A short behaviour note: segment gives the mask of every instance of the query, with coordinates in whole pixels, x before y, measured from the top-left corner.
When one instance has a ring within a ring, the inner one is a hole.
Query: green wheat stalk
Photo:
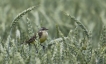
[[[27,18],[27,20],[28,32],[31,38],[32,34],[33,36],[34,34],[31,23],[29,18]]]
[[[37,5],[38,6],[33,6],[25,10],[20,13],[13,19],[10,29],[10,37],[11,35],[13,26],[16,24],[19,19],[23,17],[23,16],[31,11],[37,7],[39,6]]]
[[[37,5],[38,6],[33,6],[23,11],[16,16],[12,22],[11,27],[12,28],[20,18],[24,17],[23,16],[31,11],[37,7],[39,6]]]
[[[38,6],[33,6],[25,10],[20,13],[14,18],[10,27],[10,32],[8,38],[9,38],[8,43],[9,41],[8,46],[7,53],[8,55],[6,56],[8,59],[9,60],[9,53],[10,42],[11,38],[12,30],[14,27],[12,26],[16,26],[15,25],[19,19],[23,17],[23,16],[31,11],[37,7],[39,6],[37,5]],[[8,62],[9,62],[9,61],[8,61]]]
[[[82,28],[84,32],[87,36],[89,39],[90,37],[89,32],[88,31],[84,25],[78,20],[74,17],[72,17],[72,16],[68,14],[63,12],[64,14],[68,16],[74,21]]]

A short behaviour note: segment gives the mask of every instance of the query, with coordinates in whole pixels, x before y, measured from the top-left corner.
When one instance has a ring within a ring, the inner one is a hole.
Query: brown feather
[[[35,41],[36,37],[36,33],[35,35],[25,42],[29,44]]]

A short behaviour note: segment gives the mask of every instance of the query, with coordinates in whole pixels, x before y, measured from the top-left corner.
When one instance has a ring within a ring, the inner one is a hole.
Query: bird
[[[26,40],[27,45],[28,44],[30,44],[36,41],[34,40],[37,39],[37,34],[38,34],[39,39],[40,43],[43,43],[46,39],[47,41],[48,33],[47,31],[48,29],[44,27],[41,27],[41,28],[36,35],[35,33],[30,39]]]

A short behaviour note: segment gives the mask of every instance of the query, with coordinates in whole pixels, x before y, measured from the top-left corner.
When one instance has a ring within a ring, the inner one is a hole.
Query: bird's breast
[[[41,36],[40,41],[42,43],[47,39],[48,33],[45,31],[43,31]]]

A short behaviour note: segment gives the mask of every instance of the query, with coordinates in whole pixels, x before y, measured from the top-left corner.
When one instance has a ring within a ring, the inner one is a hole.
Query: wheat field
[[[104,0],[0,0],[0,64],[106,64],[106,26],[105,28],[106,22],[106,18],[105,20],[106,14],[106,4],[105,6],[106,1]],[[23,43],[35,34],[41,27],[45,27],[49,29],[48,31],[49,35],[47,39],[44,43],[41,44],[44,46],[41,46],[39,40],[37,40],[34,42],[36,46],[36,48],[35,48],[34,44],[27,45],[29,44],[23,44]]]

